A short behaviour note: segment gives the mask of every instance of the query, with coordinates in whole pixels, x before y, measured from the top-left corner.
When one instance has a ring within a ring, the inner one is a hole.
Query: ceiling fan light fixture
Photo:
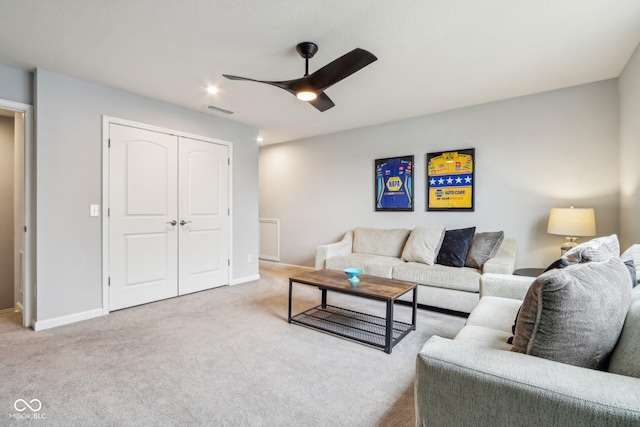
[[[248,81],[271,85],[284,90],[301,100],[307,102],[321,112],[325,111],[335,106],[334,102],[325,94],[326,89],[348,77],[377,60],[375,56],[366,50],[359,48],[354,49],[312,73],[309,75],[309,61],[318,50],[318,46],[311,42],[301,42],[296,47],[297,52],[305,61],[305,72],[302,78],[284,81],[274,81],[258,80],[245,77],[223,74],[225,78],[232,80]]]
[[[311,101],[316,99],[318,95],[314,92],[309,90],[301,90],[296,93],[296,97],[299,99],[303,101]]]

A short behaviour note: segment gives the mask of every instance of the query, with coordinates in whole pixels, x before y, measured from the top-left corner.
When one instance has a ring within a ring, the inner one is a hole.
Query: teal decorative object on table
[[[349,276],[348,280],[352,283],[350,284],[354,285],[356,284],[361,280],[357,277],[363,273],[363,269],[359,268],[347,268],[343,271]]]

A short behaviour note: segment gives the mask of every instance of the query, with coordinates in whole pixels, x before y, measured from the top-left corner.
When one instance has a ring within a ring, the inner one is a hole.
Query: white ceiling
[[[255,126],[268,144],[353,128],[617,77],[640,41],[640,0],[387,0],[123,0],[93,1],[63,0],[1,0],[0,5],[0,64],[30,70],[40,67]],[[294,50],[298,41],[314,41],[320,48],[310,64],[310,73],[358,46],[375,54],[379,60],[325,91],[337,105],[323,114],[281,89],[256,83],[224,80],[223,73],[267,80],[287,80],[303,76],[305,63]],[[210,104],[236,113],[228,116],[205,109]],[[220,94],[206,94],[206,85],[218,85]]]

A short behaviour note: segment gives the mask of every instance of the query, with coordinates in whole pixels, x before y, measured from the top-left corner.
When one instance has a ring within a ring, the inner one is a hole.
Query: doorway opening
[[[30,177],[32,152],[31,136],[32,106],[4,100],[0,100],[0,311],[6,319],[30,328],[34,323],[33,308],[35,303],[31,280],[33,263],[31,262],[32,232],[30,201],[32,194],[29,190],[31,181]]]

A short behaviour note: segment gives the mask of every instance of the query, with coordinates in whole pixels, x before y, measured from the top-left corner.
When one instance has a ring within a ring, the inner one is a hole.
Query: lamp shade
[[[595,217],[594,209],[590,208],[572,208],[552,208],[550,212],[547,232],[551,234],[567,236],[596,236]]]

